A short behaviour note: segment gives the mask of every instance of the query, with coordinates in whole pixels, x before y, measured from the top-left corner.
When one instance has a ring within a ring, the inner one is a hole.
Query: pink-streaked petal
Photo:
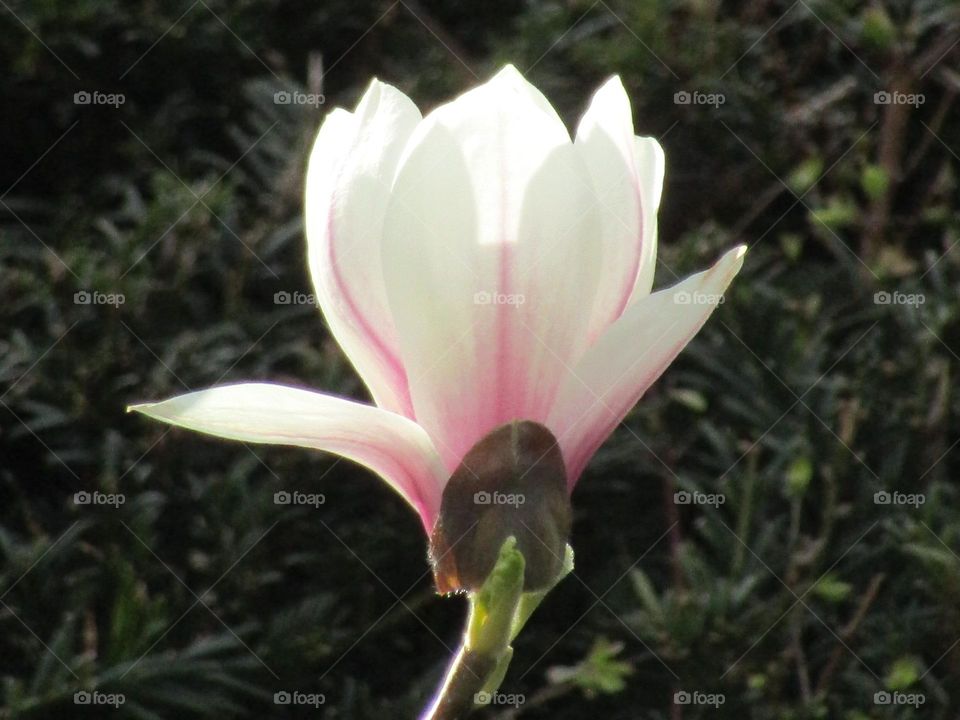
[[[330,114],[320,130],[309,161],[305,199],[309,265],[321,307],[331,331],[367,385],[377,405],[413,418],[405,370],[400,360],[397,335],[386,300],[379,252],[386,206],[401,152],[421,117],[415,105],[399,90],[374,80],[353,114],[337,109]]]
[[[388,209],[383,250],[385,283],[399,334],[417,419],[430,434],[451,472],[471,446],[493,428],[514,419],[544,421],[568,366],[586,349],[588,316],[599,279],[599,256],[594,245],[595,212],[583,162],[547,101],[510,67],[485,84],[427,116],[409,143]]]
[[[622,315],[583,356],[565,381],[547,424],[557,437],[563,452],[571,488],[594,453],[646,391],[658,378],[699,330],[715,308],[727,287],[742,266],[746,246],[740,246],[728,252],[709,270],[696,274],[671,287],[646,296],[631,304]]]
[[[429,437],[421,427],[405,417],[371,406],[336,397],[291,387],[266,383],[245,383],[216,387],[179,396],[160,402],[136,405],[128,408],[169,424],[221,437],[246,442],[300,446],[335,453],[363,465],[379,475],[417,510],[428,533],[432,530],[439,508],[442,489],[448,477]]]

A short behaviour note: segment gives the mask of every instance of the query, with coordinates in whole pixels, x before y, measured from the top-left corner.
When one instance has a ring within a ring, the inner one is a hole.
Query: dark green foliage
[[[310,305],[275,304],[275,292],[311,293],[300,220],[303,167],[310,142],[327,108],[353,105],[371,75],[395,83],[428,108],[512,61],[546,92],[572,127],[596,84],[619,72],[633,100],[637,132],[661,137],[669,160],[660,225],[659,287],[702,267],[738,241],[752,245],[742,274],[704,330],[601,450],[574,494],[575,571],[547,599],[521,636],[502,691],[525,703],[490,707],[479,715],[502,718],[952,718],[960,704],[960,532],[957,449],[960,403],[953,389],[960,362],[960,229],[958,220],[960,12],[956,3],[936,1],[721,3],[710,0],[492,3],[295,2],[263,0],[112,4],[85,0],[32,0],[0,6],[4,156],[0,182],[0,718],[414,717],[441,674],[460,631],[462,604],[433,596],[425,539],[416,517],[381,482],[346,462],[300,450],[246,446],[203,438],[124,414],[125,405],[230,380],[270,379],[365,399],[363,387]],[[325,494],[320,507],[292,509],[272,501],[279,489]],[[118,710],[75,705],[76,691],[124,694]],[[324,694],[322,710],[273,704],[280,691]],[[125,94],[119,108],[73,104],[83,90]],[[923,693],[923,707],[875,705],[875,692]],[[323,92],[324,106],[277,105],[275,92]],[[124,494],[118,507],[75,504],[80,491]],[[683,692],[725,695],[721,708],[672,703]],[[124,295],[118,307],[74,302],[82,291]],[[875,503],[882,491],[924,495],[920,506]],[[880,91],[923,95],[922,105],[876,104]],[[722,104],[674,104],[683,92],[724,95]],[[677,492],[723,497],[723,504],[675,504]],[[922,305],[881,301],[922,295]],[[329,70],[319,86],[316,58]]]

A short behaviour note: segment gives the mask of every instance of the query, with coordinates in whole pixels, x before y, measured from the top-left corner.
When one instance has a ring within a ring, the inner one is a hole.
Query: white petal
[[[597,294],[590,323],[589,336],[592,341],[621,314],[633,291],[646,240],[643,233],[645,211],[633,154],[634,136],[630,104],[619,77],[614,77],[604,84],[595,94],[577,129],[576,144],[589,170],[588,177],[600,215],[601,231],[597,239],[603,259],[603,282]]]
[[[415,423],[397,414],[344,399],[300,389],[267,383],[246,383],[222,386],[178,396],[161,402],[136,405],[129,409],[180,427],[240,441],[298,446],[336,453],[367,467],[382,477],[418,511],[428,532],[432,530],[447,475],[427,434]]]
[[[589,459],[650,386],[664,371],[707,320],[727,287],[742,265],[746,247],[740,246],[728,252],[710,269],[692,276],[674,286],[647,296],[630,305],[624,313],[596,342],[579,361],[565,382],[547,425],[557,437],[563,452],[571,485],[575,483]]]
[[[438,109],[424,120],[408,147],[387,213],[383,253],[385,280],[401,343],[418,422],[428,431],[451,471],[473,444],[494,427],[514,419],[545,421],[566,367],[586,349],[586,328],[599,277],[599,256],[592,242],[597,221],[583,165],[559,119],[539,93],[509,68],[485,85]]]
[[[549,118],[550,122],[556,125],[558,129],[562,128],[564,133],[569,137],[561,120],[550,102],[533,84],[527,81],[514,65],[507,64],[488,82],[487,86],[495,87],[501,91],[508,91],[522,96],[525,101],[535,106]]]
[[[306,224],[311,274],[328,326],[366,383],[378,406],[412,417],[406,374],[399,358],[397,335],[385,298],[379,252],[385,209],[400,156],[421,115],[404,93],[375,80],[362,98],[354,115],[338,109],[329,115],[321,129],[310,157],[306,188]]]
[[[664,165],[663,150],[654,138],[634,136],[630,103],[620,78],[615,76],[606,82],[595,94],[578,127],[576,143],[589,169],[589,176],[600,212],[602,229],[599,239],[602,245],[604,279],[594,305],[590,328],[591,341],[616,319],[633,299],[649,293],[655,270],[657,216],[662,188]]]
[[[651,137],[635,137],[634,142],[634,158],[637,175],[637,184],[640,189],[643,212],[643,238],[640,265],[630,303],[649,294],[653,285],[657,253],[657,215],[660,204],[665,170],[665,156],[662,148],[656,139]]]

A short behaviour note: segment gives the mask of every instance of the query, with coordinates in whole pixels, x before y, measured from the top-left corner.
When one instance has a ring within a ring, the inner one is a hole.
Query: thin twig
[[[884,573],[878,573],[872,577],[866,592],[860,602],[854,615],[845,627],[841,630],[840,637],[841,643],[836,646],[828,661],[821,672],[815,691],[815,696],[823,697],[829,688],[830,683],[837,677],[839,665],[848,657],[846,646],[849,644],[879,593],[880,587],[886,577]]]

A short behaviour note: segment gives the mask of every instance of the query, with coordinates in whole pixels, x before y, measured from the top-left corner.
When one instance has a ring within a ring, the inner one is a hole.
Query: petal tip
[[[493,87],[497,87],[514,92],[538,92],[536,89],[513,64],[508,63],[501,68],[491,79],[488,84]]]
[[[587,108],[578,125],[578,134],[584,135],[598,127],[610,134],[620,142],[627,142],[634,135],[632,109],[629,97],[619,75],[613,75],[606,80],[593,94]]]
[[[617,74],[615,74],[606,79],[597,91],[598,94],[602,92],[614,92],[626,94],[626,90],[621,77]]]
[[[363,117],[366,112],[372,112],[378,105],[384,85],[381,81],[374,77],[368,85],[355,109],[355,114],[359,117]]]
[[[162,413],[159,413],[154,409],[163,404],[162,402],[149,402],[147,403],[142,403],[126,406],[126,413],[138,413],[153,419],[165,421],[167,420]]]
[[[718,269],[722,268],[722,275],[726,278],[725,282],[729,284],[740,271],[743,265],[745,255],[748,249],[747,244],[741,244],[726,252],[719,261],[715,264],[714,268]]]
[[[525,80],[521,72],[517,69],[515,65],[511,63],[507,63],[495,74],[493,79],[515,80],[518,79]]]

